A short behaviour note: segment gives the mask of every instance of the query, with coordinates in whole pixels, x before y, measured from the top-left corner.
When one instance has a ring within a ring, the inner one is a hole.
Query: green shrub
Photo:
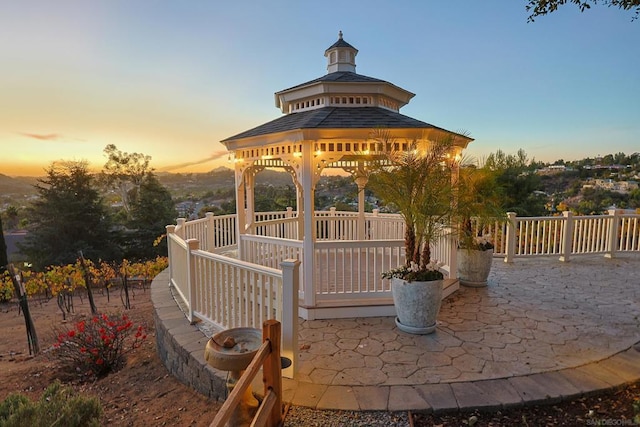
[[[39,401],[33,402],[23,395],[19,394],[10,394],[0,405],[0,427],[52,427],[57,426],[72,427],[99,426],[103,411],[98,399],[94,397],[85,397],[77,395],[70,387],[65,387],[57,380],[45,390]]]

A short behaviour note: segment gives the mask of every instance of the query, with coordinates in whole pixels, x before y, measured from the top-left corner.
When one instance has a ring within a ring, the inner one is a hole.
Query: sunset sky
[[[272,93],[326,74],[325,49],[335,42],[341,29],[345,40],[360,50],[356,60],[358,73],[389,81],[417,95],[401,113],[450,130],[470,132],[475,139],[467,153],[478,158],[498,149],[511,153],[521,148],[536,160],[577,159],[610,153],[640,151],[640,20],[630,21],[634,14],[600,6],[581,14],[572,4],[527,24],[526,1],[408,1],[350,0],[313,2],[288,0],[234,1],[26,0],[1,2],[0,11],[0,173],[11,176],[40,175],[53,160],[87,160],[96,171],[104,165],[103,147],[112,143],[122,150],[152,155],[152,166],[158,171],[206,171],[228,163],[220,140],[279,117]]]

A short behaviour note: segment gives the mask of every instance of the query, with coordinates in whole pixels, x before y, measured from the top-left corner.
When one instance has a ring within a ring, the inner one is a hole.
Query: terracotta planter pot
[[[402,279],[394,278],[391,283],[392,287],[392,292],[397,315],[396,320],[396,324],[400,330],[408,333],[417,334],[428,334],[434,332],[436,328],[436,319],[441,305],[443,289],[443,280],[439,280],[423,282],[408,282]]]
[[[461,285],[472,287],[482,287],[487,286],[487,280],[490,272],[493,256],[493,250],[491,249],[486,251],[469,249],[458,249],[457,256],[458,268],[457,266],[458,277]]]

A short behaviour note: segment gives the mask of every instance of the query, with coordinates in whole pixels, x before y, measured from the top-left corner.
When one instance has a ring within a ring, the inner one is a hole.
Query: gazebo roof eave
[[[364,128],[303,128],[239,138],[229,138],[220,142],[230,151],[251,148],[261,147],[269,145],[287,143],[297,143],[305,141],[332,140],[351,140],[366,141],[372,139],[372,132],[376,129]],[[397,128],[379,128],[388,132],[389,137],[411,140],[419,140],[427,138],[433,134],[442,133],[455,136],[455,145],[465,150],[474,139],[464,135],[433,126],[420,128],[413,127]]]

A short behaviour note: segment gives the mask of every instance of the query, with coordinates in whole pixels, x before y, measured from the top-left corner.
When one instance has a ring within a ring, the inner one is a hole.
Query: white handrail
[[[509,221],[501,228],[495,228],[492,233],[497,243],[494,254],[505,256],[505,261],[511,261],[516,257],[559,256],[560,261],[568,261],[571,256],[583,255],[602,254],[608,257],[614,257],[616,252],[640,252],[640,214],[621,214],[616,210],[611,210],[608,215],[576,216],[569,212],[563,212],[563,216],[545,217],[526,217],[518,218],[513,212],[508,215]],[[513,244],[509,247],[509,240]]]

